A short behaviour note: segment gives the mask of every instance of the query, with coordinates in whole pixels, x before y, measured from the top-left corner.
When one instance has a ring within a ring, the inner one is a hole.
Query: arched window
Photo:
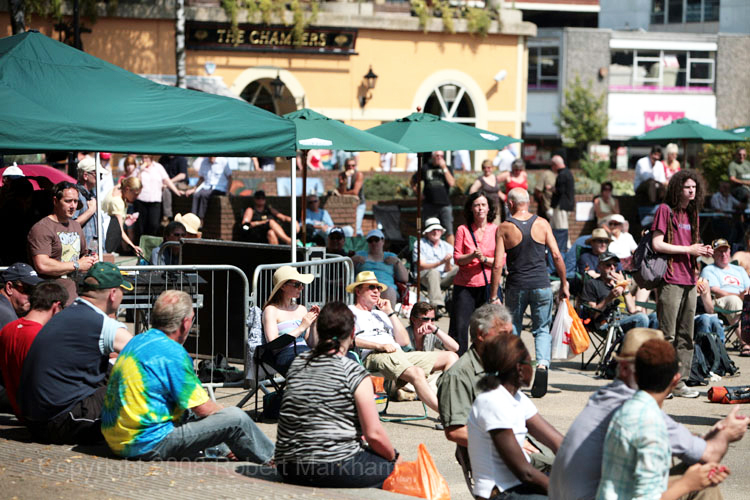
[[[288,87],[284,86],[278,99],[273,97],[272,78],[263,78],[251,82],[246,86],[240,94],[241,98],[258,107],[278,115],[283,115],[296,110],[295,100]]]
[[[457,122],[472,125],[476,125],[476,118],[474,106],[464,87],[456,83],[445,83],[438,86],[430,95],[424,105],[424,111],[438,116],[449,121]]]

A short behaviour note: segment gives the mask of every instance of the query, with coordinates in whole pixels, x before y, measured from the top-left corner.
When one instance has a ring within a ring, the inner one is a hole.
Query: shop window
[[[667,23],[674,24],[700,22],[718,21],[719,17],[719,8],[720,0],[652,0],[651,20],[651,24],[663,24]]]
[[[558,47],[529,47],[528,89],[556,89],[558,85],[559,75],[559,51]]]
[[[634,50],[617,50],[612,52],[609,73],[609,85],[611,90],[637,90],[642,91],[659,90],[699,92],[711,92],[715,79],[715,53],[704,51]]]

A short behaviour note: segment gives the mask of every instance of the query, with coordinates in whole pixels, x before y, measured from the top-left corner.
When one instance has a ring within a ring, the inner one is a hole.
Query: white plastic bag
[[[570,332],[573,319],[569,314],[566,302],[560,302],[551,330],[551,359],[570,359],[576,356],[570,348]]]

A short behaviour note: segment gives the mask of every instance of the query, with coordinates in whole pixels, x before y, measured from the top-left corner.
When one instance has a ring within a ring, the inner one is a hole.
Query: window
[[[715,21],[719,21],[719,8],[720,0],[652,0],[651,20],[651,24],[663,24],[668,23],[672,24]]]
[[[558,47],[529,47],[528,88],[533,89],[556,89],[558,85],[559,63]]]
[[[445,83],[434,89],[424,105],[424,112],[434,114],[449,121],[458,122],[470,125],[475,125],[476,117],[473,104],[471,99],[463,86],[455,83]]]
[[[612,52],[609,74],[609,84],[611,89],[618,90],[662,90],[706,92],[712,89],[715,78],[715,53],[704,51],[649,50],[639,49],[619,49]]]

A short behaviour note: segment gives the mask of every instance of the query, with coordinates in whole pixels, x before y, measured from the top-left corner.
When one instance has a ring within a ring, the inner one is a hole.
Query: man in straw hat
[[[601,228],[595,228],[592,232],[591,236],[585,240],[585,244],[591,246],[591,252],[586,251],[581,253],[576,262],[576,271],[582,275],[587,274],[593,278],[598,278],[600,274],[598,270],[599,256],[608,250],[609,245],[611,242],[611,237],[607,231]],[[621,272],[622,270],[619,260],[616,272]]]
[[[360,349],[364,367],[370,371],[381,373],[386,379],[396,381],[398,385],[412,384],[421,401],[435,411],[439,411],[437,397],[425,378],[434,371],[443,371],[450,367],[458,358],[455,353],[447,351],[415,352],[403,352],[402,347],[410,344],[407,331],[400,321],[389,300],[381,298],[380,293],[388,287],[379,282],[372,271],[363,271],[358,274],[355,281],[346,287],[347,292],[355,294],[355,304],[349,306],[356,318],[355,339],[354,345]]]
[[[551,500],[595,499],[601,476],[601,468],[605,435],[614,412],[635,394],[638,388],[635,367],[635,356],[639,348],[647,341],[653,339],[663,339],[662,331],[645,328],[633,328],[625,336],[620,354],[614,357],[618,362],[617,376],[613,382],[601,388],[590,397],[586,406],[572,424],[557,453],[550,478],[549,496]],[[703,438],[696,436],[662,411],[662,415],[666,424],[672,454],[688,465],[700,462],[719,462],[728,450],[728,444],[742,438],[747,428],[748,418],[738,415],[739,408],[735,406],[726,418],[716,423]],[[707,496],[714,493],[721,499],[719,489],[711,488],[702,492],[704,498],[718,498]]]
[[[445,231],[438,218],[434,217],[426,220],[421,243],[421,251],[418,256],[416,244],[413,253],[413,262],[419,262],[421,283],[421,287],[426,290],[429,301],[435,308],[444,309],[445,305],[445,296],[444,291],[452,285],[454,277],[458,271],[458,267],[452,263],[453,247],[441,238]]]
[[[109,359],[111,354],[120,352],[132,337],[126,326],[111,317],[116,313],[123,297],[123,290],[133,290],[132,284],[125,280],[115,264],[99,262],[90,269],[83,281],[81,296],[68,307],[48,321],[36,337],[23,364],[18,393],[18,401],[28,428],[36,439],[61,444],[87,444],[101,441],[100,416],[106,391],[106,377],[110,368]]]

